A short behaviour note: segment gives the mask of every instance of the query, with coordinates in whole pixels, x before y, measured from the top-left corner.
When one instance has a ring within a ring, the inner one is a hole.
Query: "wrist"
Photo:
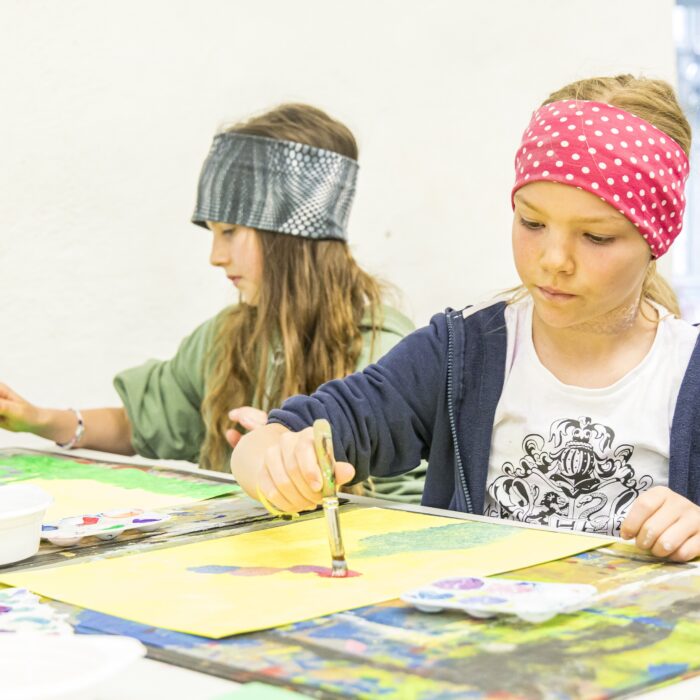
[[[81,412],[76,409],[72,408],[68,410],[73,413],[75,417],[76,423],[75,431],[71,438],[68,441],[56,442],[56,445],[61,448],[70,450],[78,447],[84,433],[84,421]]]
[[[37,423],[39,427],[38,434],[47,439],[55,442],[59,445],[68,443],[72,440],[76,433],[78,422],[75,412],[71,409],[39,409],[38,419]]]
[[[37,407],[31,423],[32,427],[31,432],[39,436],[49,440],[55,440],[65,432],[67,434],[71,431],[70,422],[67,412],[54,409],[47,409]],[[65,419],[61,414],[66,413]]]

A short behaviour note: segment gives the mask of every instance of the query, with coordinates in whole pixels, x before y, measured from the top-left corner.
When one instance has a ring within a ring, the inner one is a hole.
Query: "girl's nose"
[[[558,273],[571,274],[574,269],[574,262],[571,247],[571,243],[567,234],[565,233],[550,230],[546,236],[542,237],[542,249],[540,257],[540,263],[543,269],[549,273],[554,274]]]
[[[214,233],[210,255],[210,264],[214,266],[226,266],[230,261],[230,255],[225,241],[221,240],[221,238]]]

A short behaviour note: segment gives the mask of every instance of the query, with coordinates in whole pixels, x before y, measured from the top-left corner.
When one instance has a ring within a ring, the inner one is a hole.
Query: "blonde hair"
[[[633,76],[629,74],[616,75],[618,76],[589,78],[573,82],[550,94],[542,104],[568,99],[572,99],[603,102],[630,112],[654,125],[676,141],[686,154],[690,155],[692,135],[691,127],[680,106],[672,86],[666,81]],[[642,298],[661,305],[674,315],[680,317],[681,313],[677,296],[671,286],[656,269],[656,261],[651,259],[642,286]],[[521,287],[510,290],[516,292],[510,301],[522,298]]]
[[[200,455],[200,466],[216,470],[223,470],[230,450],[224,434],[230,426],[228,410],[243,405],[253,405],[267,410],[280,404],[288,397],[298,393],[312,393],[321,383],[353,373],[363,346],[361,320],[368,312],[373,336],[381,323],[381,300],[383,288],[379,281],[361,269],[352,256],[346,242],[338,240],[318,240],[259,230],[257,234],[262,249],[263,273],[256,306],[240,303],[225,312],[218,327],[207,361],[210,370],[202,410],[206,431]],[[317,108],[302,104],[287,104],[224,130],[298,142],[333,151],[354,159],[358,156],[357,144],[349,129]]]

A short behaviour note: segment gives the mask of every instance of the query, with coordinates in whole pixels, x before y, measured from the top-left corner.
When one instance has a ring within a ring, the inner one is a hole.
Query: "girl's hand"
[[[634,503],[622,525],[620,534],[625,539],[635,538],[637,547],[649,551],[656,556],[677,562],[686,562],[700,556],[700,507],[666,487],[659,486],[650,489],[641,494]]]
[[[289,513],[315,509],[321,501],[322,477],[315,450],[313,427],[297,432],[284,432],[277,443],[266,450],[262,469],[259,474],[258,488],[270,503],[281,511]],[[349,463],[336,462],[336,485],[339,487],[352,480],[355,470]]]
[[[264,426],[267,422],[267,412],[249,406],[243,406],[238,408],[231,410],[228,415],[231,421],[239,424],[248,431]],[[231,447],[235,448],[242,436],[241,432],[233,428],[226,431],[225,436]]]
[[[232,454],[231,469],[237,481],[251,497],[258,499],[262,496],[275,508],[286,513],[315,509],[322,499],[322,478],[314,447],[313,427],[299,432],[292,432],[278,424],[269,424],[264,427],[253,431],[244,436],[239,446]],[[355,471],[350,464],[337,461],[335,474],[337,487],[352,481]]]
[[[14,432],[27,432],[39,434],[42,427],[41,409],[31,404],[6,385],[0,382],[0,428]]]

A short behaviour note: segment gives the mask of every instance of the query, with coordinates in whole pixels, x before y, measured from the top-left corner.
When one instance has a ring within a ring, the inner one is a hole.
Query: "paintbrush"
[[[340,528],[339,517],[339,502],[336,491],[335,470],[335,463],[332,439],[331,427],[328,421],[324,419],[314,420],[313,428],[315,449],[322,476],[322,504],[328,531],[328,535],[332,559],[331,577],[346,577],[348,572]]]

